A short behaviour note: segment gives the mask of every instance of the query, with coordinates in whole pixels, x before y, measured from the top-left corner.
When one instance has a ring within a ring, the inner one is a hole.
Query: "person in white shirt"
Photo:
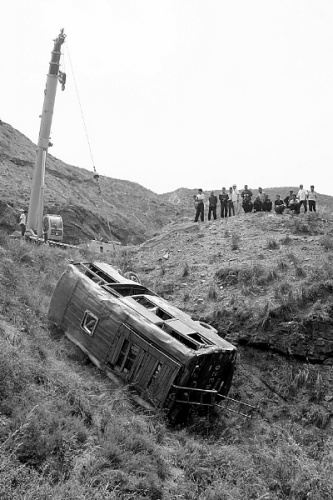
[[[263,192],[262,188],[260,187],[258,188],[258,192],[257,199],[258,199],[262,202],[263,202],[265,195]]]
[[[19,220],[19,224],[21,227],[21,233],[22,237],[24,236],[26,229],[26,215],[27,211],[25,209],[21,214]]]
[[[299,200],[299,213],[302,205],[304,206],[304,213],[308,212],[307,211],[307,202],[308,192],[304,189],[302,183],[298,192],[297,197]]]
[[[312,184],[310,187],[310,192],[309,190],[308,195],[309,211],[312,212],[312,211],[316,212],[316,208],[317,194],[314,190],[314,186]]]
[[[202,189],[198,189],[198,193],[195,198],[196,212],[195,218],[194,222],[197,222],[200,216],[201,221],[203,222],[204,220],[204,206],[205,196],[203,193]]]
[[[240,195],[238,190],[236,184],[234,184],[232,190],[232,200],[234,207],[235,214],[238,215],[240,211]]]

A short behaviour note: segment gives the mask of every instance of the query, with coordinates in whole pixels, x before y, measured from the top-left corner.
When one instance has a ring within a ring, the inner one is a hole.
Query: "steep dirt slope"
[[[90,171],[69,165],[49,155],[46,168],[45,213],[60,213],[64,219],[66,242],[75,243],[101,236],[108,240],[116,237],[125,244],[142,242],[175,217],[179,210],[170,203],[160,199],[156,194],[138,184],[123,180],[100,177],[99,181],[103,196],[100,195],[97,182]],[[0,227],[9,231],[14,231],[19,209],[28,207],[36,152],[36,147],[29,139],[6,123],[0,122],[0,173],[2,181],[0,185],[0,197],[2,201],[0,216]],[[109,221],[111,233],[108,228]]]
[[[186,427],[170,427],[162,414],[145,410],[134,405],[127,390],[118,388],[69,341],[47,327],[47,312],[54,287],[68,261],[97,257],[73,248],[66,250],[29,244],[23,240],[13,240],[0,233],[0,498],[6,500],[20,499],[33,500],[230,500],[331,500],[333,496],[332,456],[333,374],[331,365],[311,364],[267,350],[259,350],[247,345],[240,347],[236,372],[230,395],[253,404],[260,404],[260,410],[251,421],[222,409],[192,416]],[[256,312],[256,298],[263,298],[256,288],[259,284],[246,273],[236,286],[238,264],[245,268],[257,256],[272,271],[279,249],[266,249],[266,238],[285,237],[284,230],[292,231],[294,222],[267,216],[260,218],[240,217],[227,222],[199,225],[184,222],[171,225],[161,235],[138,247],[123,248],[115,254],[104,257],[123,272],[130,266],[137,265],[143,280],[176,303],[199,317],[218,316],[221,333],[231,335],[246,329],[246,322],[239,328],[242,317],[249,324],[251,320],[242,306],[248,290],[247,306]],[[317,232],[329,229],[316,222],[312,236],[292,235],[291,250],[295,255],[306,246],[310,261],[303,262],[303,270],[320,257]],[[231,271],[218,291],[215,270],[220,271],[226,264]],[[289,263],[288,278],[295,289],[300,282]],[[229,248],[237,229],[241,237],[239,251]],[[265,280],[260,285],[272,296]],[[324,261],[328,260],[333,250],[326,250]],[[278,277],[272,273],[270,277],[272,287]],[[238,308],[234,315],[226,315],[234,306]]]
[[[159,293],[175,301],[179,307],[184,308],[191,314],[214,324],[222,334],[233,341],[271,348],[289,355],[295,355],[305,360],[333,363],[333,303],[332,299],[333,281],[333,225],[319,216],[302,215],[296,216],[259,213],[238,216],[209,223],[179,222],[165,227],[159,235],[141,245],[136,254],[137,270],[143,273],[146,280],[153,284]]]

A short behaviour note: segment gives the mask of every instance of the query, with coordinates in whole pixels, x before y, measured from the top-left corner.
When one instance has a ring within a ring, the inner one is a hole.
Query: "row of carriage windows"
[[[167,323],[161,323],[159,326],[161,329],[177,340],[191,349],[196,350],[203,345],[212,344],[208,339],[204,338],[197,333],[187,334],[189,335],[184,335],[178,332]],[[81,325],[82,329],[91,336],[93,336],[96,329],[98,323],[98,319],[95,315],[88,311],[86,311]],[[166,313],[162,310],[156,307],[158,316],[165,320],[166,320],[172,317]],[[149,301],[143,297],[139,297],[134,300],[147,307]]]

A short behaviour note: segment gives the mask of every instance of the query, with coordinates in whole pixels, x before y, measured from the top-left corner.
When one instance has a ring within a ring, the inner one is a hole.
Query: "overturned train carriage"
[[[205,323],[195,321],[188,315],[170,304],[145,286],[124,278],[112,267],[103,262],[70,264],[60,278],[53,295],[49,311],[49,318],[52,323],[65,332],[66,336],[83,350],[98,367],[104,370],[111,379],[124,382],[135,389],[141,401],[156,407],[165,408],[170,416],[193,405],[202,405],[213,406],[218,399],[227,395],[231,384],[236,356],[236,348],[218,335],[216,330]]]

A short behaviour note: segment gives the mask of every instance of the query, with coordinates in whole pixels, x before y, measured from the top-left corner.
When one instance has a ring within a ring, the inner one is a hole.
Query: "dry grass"
[[[279,249],[280,246],[277,240],[273,238],[269,238],[266,243],[266,248],[272,250]]]
[[[233,250],[234,251],[239,249],[239,245],[241,240],[241,236],[237,233],[233,232],[231,236],[231,250]]]
[[[333,238],[327,234],[323,236],[322,236],[320,240],[320,244],[326,249],[324,250],[329,250],[327,251],[333,250]]]
[[[132,404],[129,393],[124,389],[118,389],[89,363],[81,361],[74,346],[62,337],[52,337],[45,326],[49,299],[57,279],[71,257],[78,261],[79,255],[45,247],[31,247],[22,242],[6,242],[0,265],[0,294],[3,318],[0,324],[0,497],[6,500],[23,498],[27,500],[98,500],[102,499],[119,500],[141,499],[166,500],[236,500],[268,498],[278,500],[285,498],[321,500],[333,498],[333,489],[331,449],[332,441],[324,432],[328,422],[327,412],[320,406],[325,390],[325,382],[318,369],[309,365],[277,371],[278,387],[294,404],[302,391],[308,391],[311,403],[288,407],[286,420],[281,405],[276,405],[276,421],[268,423],[266,419],[253,420],[245,426],[243,418],[216,411],[208,419],[196,414],[187,428],[169,429],[162,415],[145,412]],[[273,266],[270,270],[261,265],[250,265],[243,268],[221,269],[219,279],[234,281],[237,285],[249,281],[266,283],[280,279]],[[256,364],[253,359],[253,365],[236,373],[234,391],[246,399],[256,397],[257,388],[252,387],[251,371]],[[253,311],[241,303],[235,313],[240,324],[248,325]],[[230,323],[230,312],[226,306],[213,304],[226,329]],[[308,442],[310,431],[315,436],[312,441],[326,443],[315,452]],[[322,271],[329,288],[330,269],[328,260]],[[266,379],[274,375],[276,366],[272,360],[267,368]],[[321,291],[309,288],[305,300]],[[230,304],[234,308],[238,299],[231,293]],[[323,316],[326,312],[318,307],[311,312]],[[170,291],[175,284],[170,282],[162,285]],[[281,292],[288,292],[281,281]],[[190,298],[188,292],[184,292],[184,300]],[[240,368],[246,358],[241,357]]]

